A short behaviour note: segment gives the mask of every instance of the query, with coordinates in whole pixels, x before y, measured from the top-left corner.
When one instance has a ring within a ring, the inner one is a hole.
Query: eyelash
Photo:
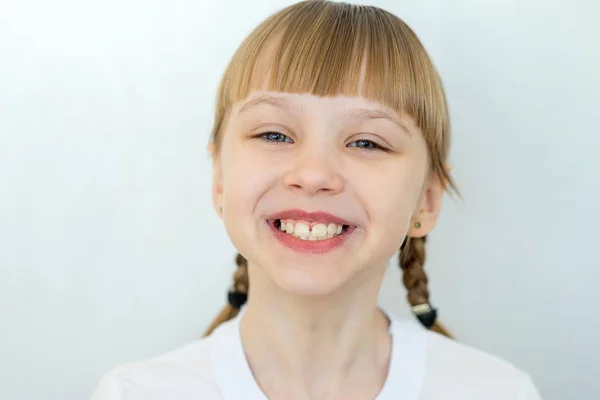
[[[278,135],[285,138],[286,138],[290,139],[285,135],[279,132],[271,131],[267,131],[254,136],[254,138],[258,138],[266,142],[271,143],[283,143],[280,141],[267,139],[268,134],[269,135]]]
[[[287,136],[279,132],[270,131],[264,132],[259,134],[253,137],[271,144],[278,143],[285,143],[282,141],[266,139],[268,135],[278,135],[285,138],[289,139]],[[350,143],[363,142],[368,143],[374,147],[366,147],[350,146],[353,147],[357,147],[369,151],[374,151],[378,150],[388,152],[389,150],[372,141],[365,139],[359,139]]]

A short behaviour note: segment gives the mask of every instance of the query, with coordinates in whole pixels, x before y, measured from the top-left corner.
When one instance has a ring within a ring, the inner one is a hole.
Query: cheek
[[[257,157],[253,152],[243,149],[238,146],[233,145],[223,149],[223,197],[224,207],[227,207],[226,216],[240,219],[252,217],[252,211],[260,197],[268,188],[272,181],[274,168],[269,168],[269,161],[263,157]]]
[[[364,200],[370,221],[378,236],[384,236],[385,241],[390,240],[399,246],[401,242],[406,234],[411,217],[414,213],[424,177],[424,173],[418,164],[410,163],[401,163],[404,165],[391,165],[385,168],[378,169],[376,174],[363,178],[361,189],[361,196]]]

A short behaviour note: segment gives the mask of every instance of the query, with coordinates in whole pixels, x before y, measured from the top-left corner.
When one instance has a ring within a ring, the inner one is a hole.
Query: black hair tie
[[[424,326],[429,329],[435,324],[437,317],[437,309],[433,308],[430,303],[427,303],[414,306],[412,308],[413,313]]]
[[[247,295],[248,294],[237,291],[231,290],[228,293],[228,303],[233,307],[237,309],[240,309],[247,301]]]

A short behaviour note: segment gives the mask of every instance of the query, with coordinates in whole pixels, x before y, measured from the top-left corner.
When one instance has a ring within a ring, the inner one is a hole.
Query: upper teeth
[[[280,220],[280,230],[304,240],[321,240],[333,237],[333,236],[341,234],[343,227],[344,226],[333,223],[326,224],[322,223],[317,223],[310,228],[310,223],[291,220]]]

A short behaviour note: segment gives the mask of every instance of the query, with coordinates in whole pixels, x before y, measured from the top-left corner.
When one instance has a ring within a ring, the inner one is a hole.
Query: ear
[[[209,152],[213,161],[213,170],[212,193],[212,200],[213,206],[218,215],[221,216],[222,199],[223,189],[223,184],[222,171],[220,159],[216,153],[215,155],[215,147],[213,143],[210,143],[208,147]]]
[[[411,223],[407,236],[417,238],[423,237],[430,233],[437,223],[443,197],[447,183],[441,181],[437,174],[432,174],[427,182],[416,211],[411,219]],[[446,165],[446,171],[449,176],[451,168]]]

